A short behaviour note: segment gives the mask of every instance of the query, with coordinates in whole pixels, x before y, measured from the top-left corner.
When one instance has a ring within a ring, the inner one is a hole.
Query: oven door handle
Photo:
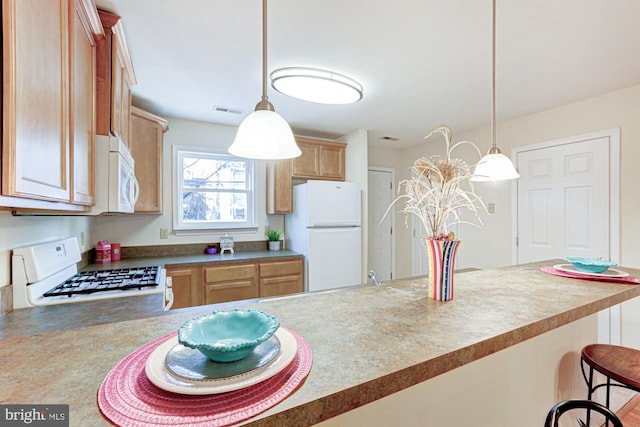
[[[168,277],[166,278],[164,295],[165,302],[164,307],[164,311],[168,311],[172,306],[174,302],[174,295],[172,289],[172,277]]]

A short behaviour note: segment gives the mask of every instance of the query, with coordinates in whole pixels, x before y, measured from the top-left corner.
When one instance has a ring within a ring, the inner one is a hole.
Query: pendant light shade
[[[487,154],[478,163],[475,168],[470,180],[476,182],[499,181],[519,178],[519,175],[510,159],[502,153],[496,144],[496,112],[495,89],[496,35],[496,0],[492,0],[492,64],[491,73],[492,77],[491,86],[491,124],[492,144]]]
[[[496,181],[509,180],[518,178],[519,174],[515,169],[510,159],[503,154],[498,152],[499,153],[487,154],[481,159],[476,166],[471,181],[477,182]]]
[[[255,159],[282,159],[291,158],[299,156],[301,152],[297,146],[291,129],[287,123],[279,114],[274,111],[264,110],[256,110],[246,117],[238,129],[235,139],[232,145],[229,149],[229,153],[236,156]]]
[[[245,158],[274,160],[292,158],[300,156],[301,152],[296,143],[292,130],[288,124],[275,110],[273,106],[269,101],[266,93],[267,81],[267,0],[262,0],[262,22],[263,26],[262,43],[263,52],[262,61],[262,98],[255,107],[255,111],[245,118],[239,127],[234,140],[228,151],[232,155]]]

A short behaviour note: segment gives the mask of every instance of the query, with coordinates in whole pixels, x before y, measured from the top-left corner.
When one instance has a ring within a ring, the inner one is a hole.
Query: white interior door
[[[411,267],[411,275],[415,276],[428,275],[428,263],[426,251],[426,247],[424,240],[426,236],[421,222],[415,215],[411,215],[411,225],[412,249],[411,254],[412,258]]]
[[[395,251],[393,231],[396,209],[392,208],[383,220],[382,219],[387,209],[393,201],[395,196],[394,185],[395,175],[393,169],[381,168],[376,168],[368,170],[368,270],[373,268],[379,280],[388,280],[393,278]]]
[[[609,155],[607,140],[600,138],[581,141],[519,153],[517,160],[521,177],[518,183],[518,262],[529,262],[553,258],[564,258],[568,256],[597,257],[610,258],[609,239]]]
[[[619,131],[614,129],[606,131],[547,142],[515,150],[520,177],[517,183],[515,231],[518,239],[515,255],[516,264],[569,256],[602,257],[619,263]],[[598,341],[616,344],[621,343],[621,316],[619,306],[599,313],[598,330]]]

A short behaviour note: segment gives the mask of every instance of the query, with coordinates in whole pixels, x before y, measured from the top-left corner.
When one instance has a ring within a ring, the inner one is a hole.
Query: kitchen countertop
[[[261,309],[278,317],[282,325],[293,330],[305,338],[313,351],[313,367],[305,383],[287,399],[250,421],[251,426],[301,426],[314,424],[450,371],[486,356],[640,295],[640,286],[570,279],[548,275],[539,270],[540,265],[554,265],[553,261],[457,273],[455,300],[448,302],[436,302],[426,297],[426,279],[420,278],[388,281],[382,286],[371,286],[309,294],[300,294],[252,302],[244,307]],[[177,329],[184,321],[218,306],[208,306],[179,310],[158,316],[121,321],[116,312],[109,323],[35,335],[18,336],[0,340],[0,403],[71,403],[71,425],[110,425],[102,417],[95,402],[97,389],[108,371],[128,354],[144,344]],[[639,277],[640,270],[620,268]]]
[[[228,263],[294,259],[303,258],[302,254],[290,250],[272,251],[246,251],[233,253],[215,254],[204,254],[169,256],[160,256],[133,258],[129,258],[109,263],[94,263],[83,267],[80,271],[88,271],[160,265],[166,268],[193,266],[223,262]]]

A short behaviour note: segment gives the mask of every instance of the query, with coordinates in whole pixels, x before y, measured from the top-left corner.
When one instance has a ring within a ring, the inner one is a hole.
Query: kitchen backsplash
[[[160,245],[121,247],[121,259],[127,259],[149,257],[156,257],[171,256],[204,254],[206,246],[215,246],[219,252],[219,243],[198,243],[196,244]],[[248,252],[268,250],[268,243],[264,240],[258,241],[234,242],[234,248],[235,252]],[[82,264],[83,266],[94,262],[95,258],[95,248],[83,254]]]

